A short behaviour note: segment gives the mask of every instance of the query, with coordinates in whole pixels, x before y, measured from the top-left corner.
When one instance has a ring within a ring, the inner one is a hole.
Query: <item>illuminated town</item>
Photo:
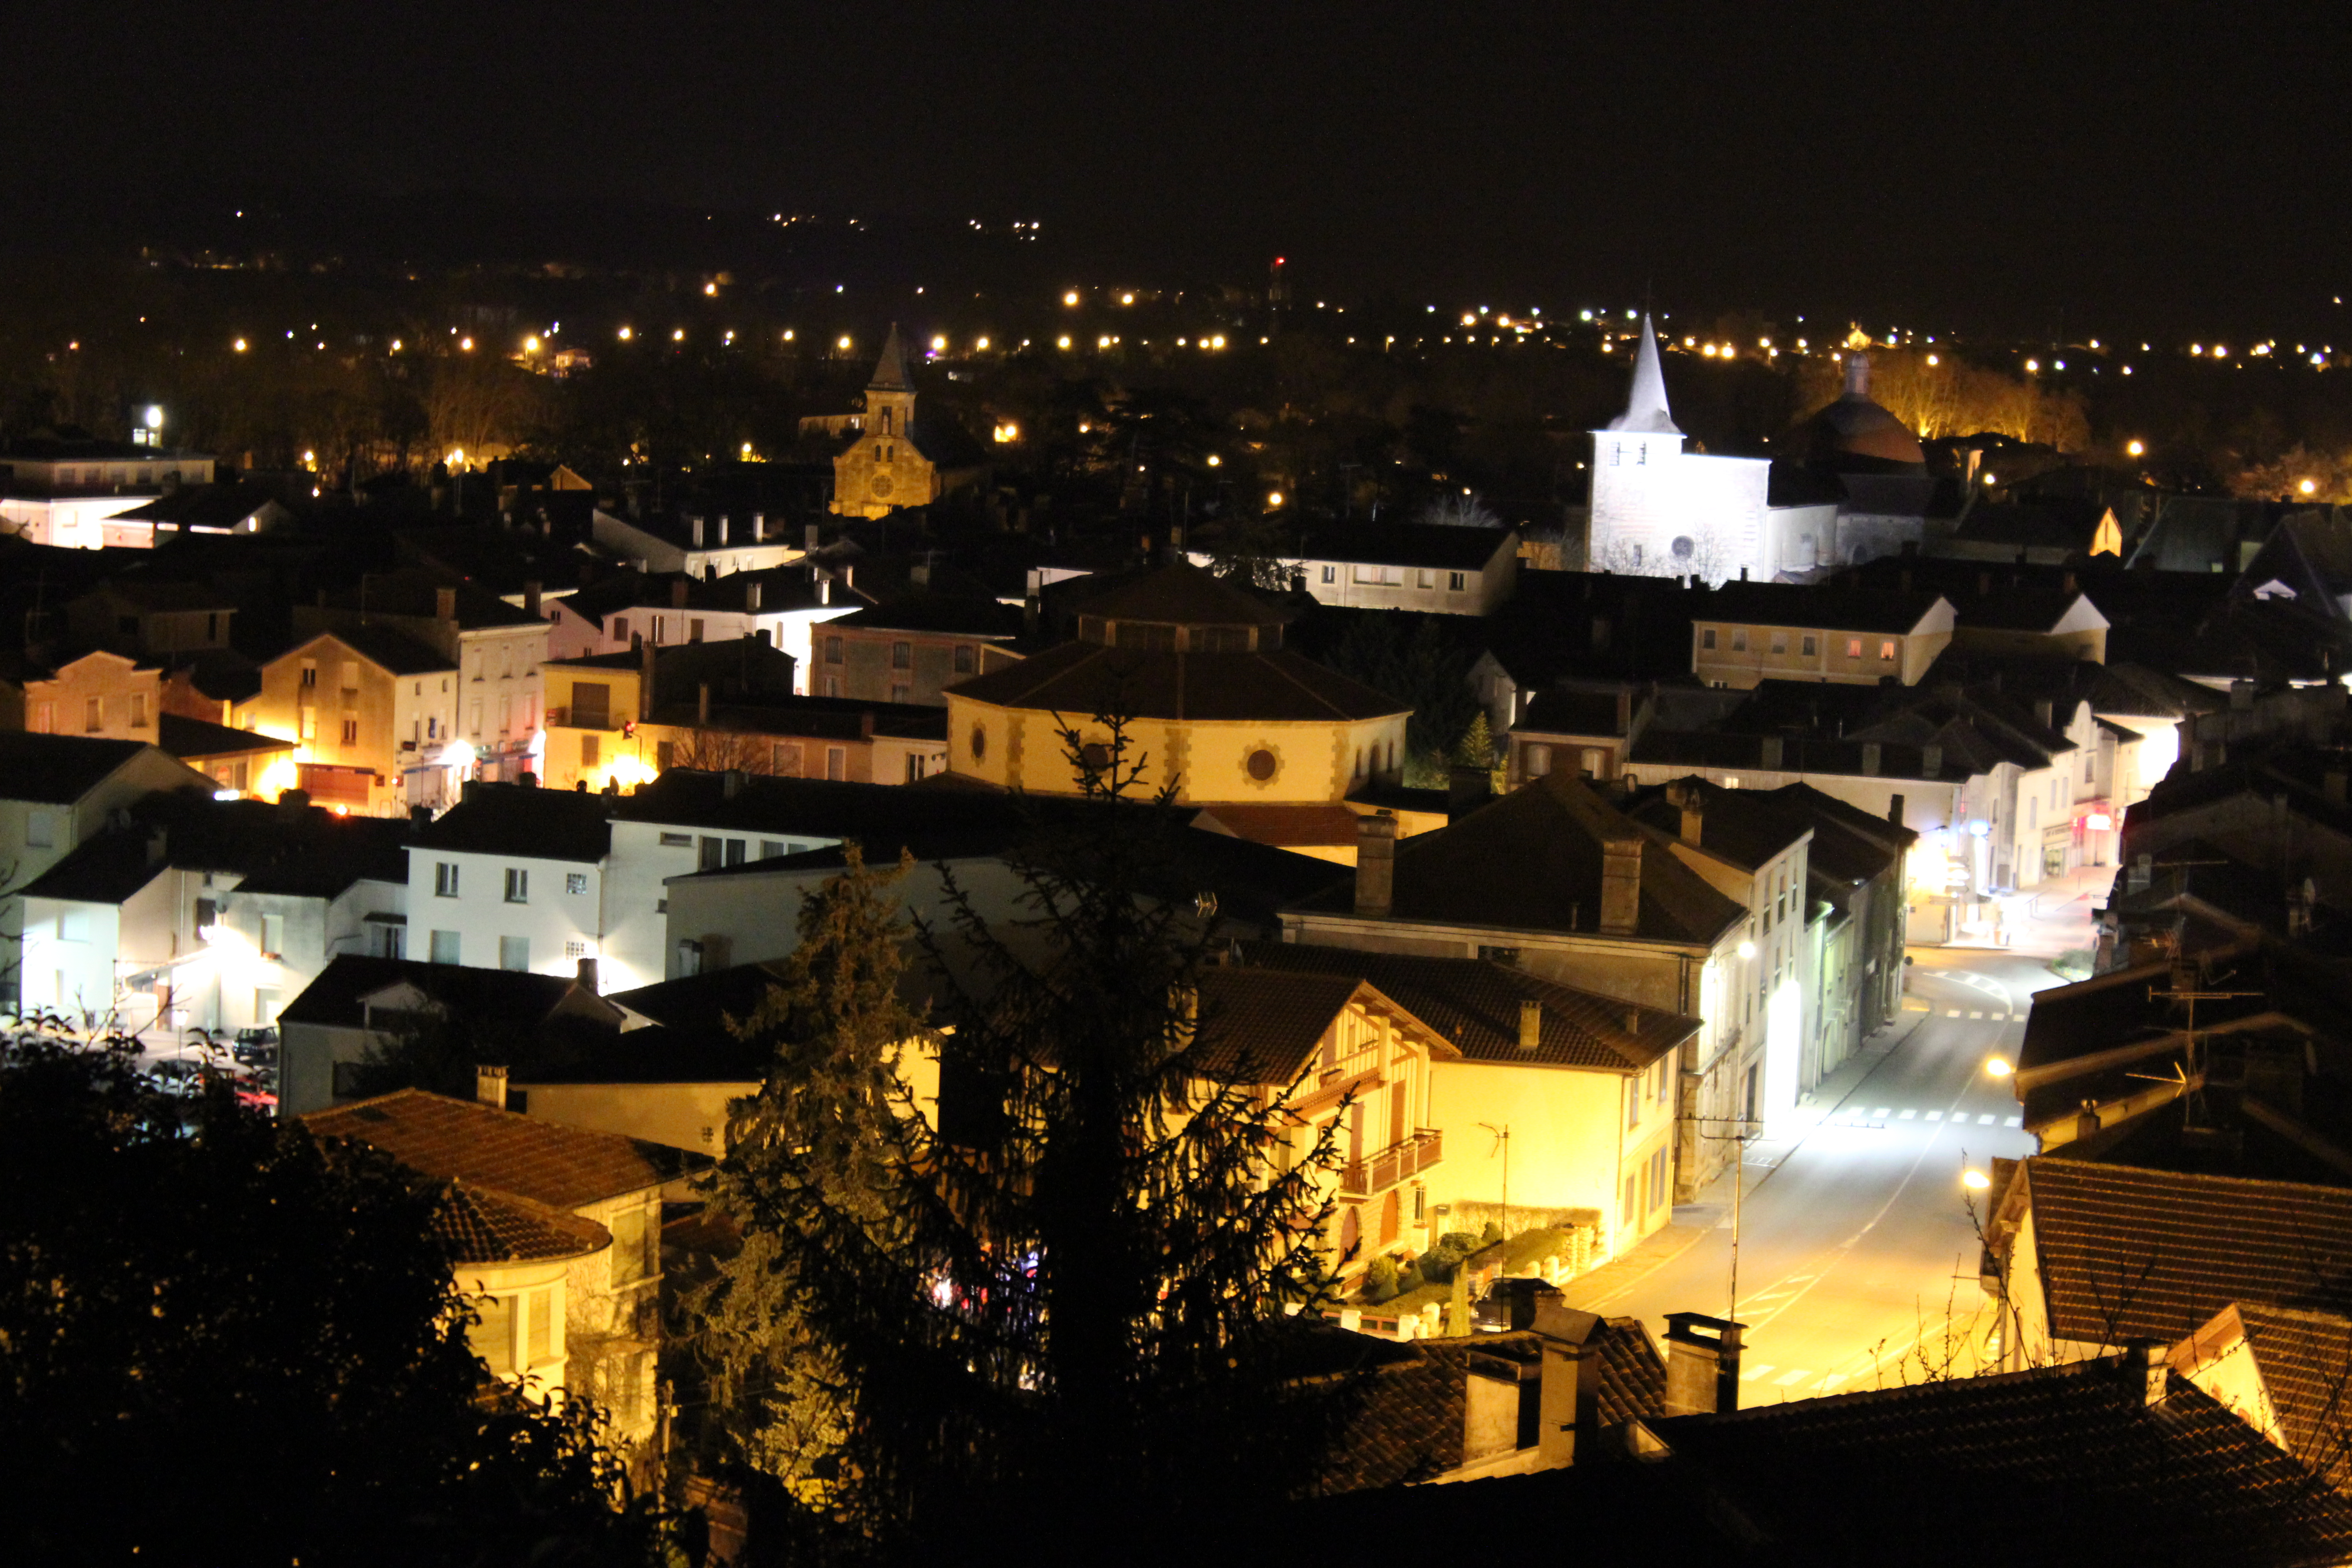
[[[1843,64],[1784,39],[1439,23],[1328,37],[1271,18],[1247,58],[1159,17],[1087,17],[1046,48],[1023,21],[899,17],[888,47],[824,20],[677,18],[662,37],[392,41],[331,13],[272,45],[225,16],[168,74],[142,55],[73,100],[41,83],[25,109],[71,143],[16,194],[0,266],[0,1160],[16,1201],[0,1236],[0,1430],[17,1462],[0,1557],[27,1563],[1140,1563],[1356,1549],[1764,1563],[2352,1563],[2352,342],[2331,228],[2251,148],[2327,142],[2303,105],[2091,109],[2063,17],[2037,64],[1943,22],[1889,23]],[[2107,41],[2107,89],[2274,68],[2273,39]],[[1864,133],[1876,79],[1934,59],[1902,126]],[[279,47],[283,121],[220,85]],[[197,87],[226,96],[121,157]],[[1554,51],[1596,79],[1519,79]]]

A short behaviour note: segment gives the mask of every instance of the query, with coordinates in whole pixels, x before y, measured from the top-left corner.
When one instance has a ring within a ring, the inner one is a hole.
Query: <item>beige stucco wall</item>
[[[509,1088],[527,1095],[528,1112],[534,1118],[583,1129],[617,1133],[717,1157],[725,1154],[729,1103],[758,1091],[757,1082],[600,1083],[513,1083]]]
[[[1179,799],[1189,803],[1327,804],[1338,801],[1370,776],[1402,763],[1406,714],[1366,720],[1304,722],[1136,720],[1127,728],[1131,756],[1141,759],[1143,773],[1139,789],[1158,789],[1172,769],[1180,775]],[[1088,741],[1108,740],[1108,730],[1089,718],[985,704],[950,691],[949,695],[949,765],[954,772],[994,785],[1040,794],[1072,794],[1077,789],[1058,731],[1074,725]],[[1244,759],[1261,747],[1273,752],[1277,763],[1272,777],[1262,782],[1249,776]],[[972,745],[975,726],[986,736],[977,755]]]

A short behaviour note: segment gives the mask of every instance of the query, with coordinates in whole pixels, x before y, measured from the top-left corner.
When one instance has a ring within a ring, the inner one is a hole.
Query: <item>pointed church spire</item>
[[[897,322],[892,322],[868,390],[908,392],[913,390],[908,354]]]
[[[1650,316],[1645,311],[1642,324],[1642,335],[1626,412],[1611,422],[1611,430],[1671,435],[1682,434],[1670,416],[1655,333]]]

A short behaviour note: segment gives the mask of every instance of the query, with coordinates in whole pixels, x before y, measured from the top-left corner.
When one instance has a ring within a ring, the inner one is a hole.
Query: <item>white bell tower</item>
[[[1674,574],[1673,546],[1681,512],[1680,485],[1684,435],[1671,418],[1654,325],[1645,312],[1627,408],[1604,429],[1594,431],[1587,539],[1587,569],[1654,574]]]

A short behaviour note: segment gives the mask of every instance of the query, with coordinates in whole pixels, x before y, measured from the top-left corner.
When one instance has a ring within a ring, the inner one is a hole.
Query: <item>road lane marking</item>
[[[1979,1009],[1971,1011],[1969,1016],[1972,1019],[1983,1019],[1986,1016],[1984,1011]]]
[[[1996,1124],[1996,1116],[1988,1113],[1979,1115],[1978,1119],[1978,1125],[1990,1126]]]
[[[1871,1114],[1874,1120],[1885,1120],[1891,1113],[1891,1107],[1882,1106],[1875,1109]]]
[[[1826,1375],[1820,1381],[1819,1387],[1823,1393],[1832,1392],[1849,1379],[1847,1374],[1832,1373]]]
[[[2002,1124],[2006,1127],[2014,1129],[2021,1127],[2021,1116],[2012,1116],[2006,1119]]]
[[[1931,1109],[1926,1112],[1925,1119],[1929,1121],[1940,1121],[1943,1118],[1943,1112],[1939,1110]]]
[[[1952,1018],[1959,1018],[1962,1015],[1960,1009],[1955,1007],[1947,1010],[1946,1016]]]
[[[1775,1385],[1785,1387],[1790,1386],[1812,1375],[1810,1369],[1796,1369],[1786,1373],[1771,1380]]]

